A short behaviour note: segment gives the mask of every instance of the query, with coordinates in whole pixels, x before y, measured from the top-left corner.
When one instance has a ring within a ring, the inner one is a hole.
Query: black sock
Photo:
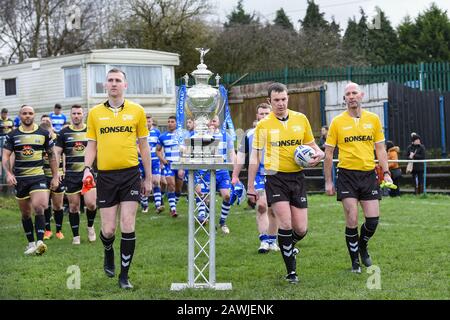
[[[36,215],[35,218],[35,228],[37,237],[37,241],[42,241],[44,236],[45,228],[45,219],[44,215]]]
[[[51,231],[50,221],[51,219],[51,213],[52,209],[53,208],[49,207],[44,211],[45,221],[45,230],[47,231]]]
[[[296,261],[295,257],[293,253],[294,243],[293,245],[292,230],[293,229],[289,230],[278,229],[278,241],[280,249],[287,271],[288,274],[296,271]]]
[[[86,209],[87,220],[88,222],[88,227],[92,227],[94,224],[95,219],[97,211],[97,209],[92,210]]]
[[[369,240],[374,234],[378,225],[379,217],[370,217],[365,219],[365,223],[361,225],[361,234],[359,242],[359,246],[365,249]]]
[[[348,249],[348,250],[352,263],[358,263],[359,265],[359,261],[358,250],[359,252],[358,243],[358,228],[350,228],[346,227],[345,231],[346,241]]]
[[[103,244],[104,248],[105,258],[106,256],[107,263],[109,266],[113,266],[114,264],[114,252],[113,245],[115,238],[114,234],[110,239],[109,237],[109,239],[104,236],[101,230],[100,232],[100,238]]]
[[[56,232],[60,232],[62,230],[63,218],[64,216],[63,209],[59,210],[54,210],[54,216],[56,228]]]
[[[135,245],[136,241],[135,232],[131,232],[133,233],[122,233],[121,245],[120,249],[121,255],[121,269],[120,278],[125,279],[129,278],[128,277],[128,273],[133,256],[135,249]]]
[[[292,234],[293,242],[294,246],[306,236],[307,233],[307,229],[306,232],[304,234],[300,235],[295,232],[295,230],[292,230]]]
[[[25,234],[27,238],[28,242],[33,242],[35,241],[33,227],[33,223],[31,217],[30,218],[24,219],[22,217],[22,223]]]
[[[74,237],[79,236],[79,229],[80,217],[78,212],[75,213],[69,212],[69,219],[73,234]]]

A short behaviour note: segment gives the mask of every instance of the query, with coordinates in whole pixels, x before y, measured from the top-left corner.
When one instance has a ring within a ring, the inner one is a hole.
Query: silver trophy
[[[194,136],[184,139],[185,149],[180,159],[181,163],[204,164],[209,164],[224,163],[223,156],[217,153],[219,141],[215,140],[209,129],[209,123],[214,116],[219,115],[222,110],[224,105],[224,101],[218,89],[219,85],[220,76],[215,76],[216,84],[215,88],[208,84],[210,78],[213,74],[204,63],[204,56],[208,53],[210,49],[200,48],[195,49],[200,52],[200,63],[197,67],[191,74],[195,81],[195,83],[192,87],[188,87],[189,76],[186,74],[184,78],[187,88],[185,108],[185,114],[193,118],[195,124],[194,131]]]

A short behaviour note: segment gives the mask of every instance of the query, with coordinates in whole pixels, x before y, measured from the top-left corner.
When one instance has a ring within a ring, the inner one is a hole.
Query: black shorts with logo
[[[39,191],[49,191],[46,180],[46,178],[43,174],[42,176],[31,177],[27,178],[17,178],[17,183],[15,187],[15,195],[16,199],[20,200],[24,200],[29,198],[31,193]]]
[[[305,177],[303,172],[293,172],[291,173],[279,172],[272,175],[266,175],[266,182],[265,187],[268,204],[270,206],[274,203],[282,201],[287,201],[293,206],[299,208],[307,208],[307,198],[305,182]]]
[[[338,168],[337,175],[336,189],[337,195],[337,200],[340,201],[345,198],[355,198],[359,200],[381,200],[381,192],[375,170],[365,171],[351,170]]]
[[[70,175],[66,175],[64,179],[64,183],[66,191],[66,194],[70,195],[80,193],[82,189],[83,185],[82,178],[83,180],[83,176],[82,174],[80,175],[74,175],[76,176]]]
[[[45,179],[46,177],[47,186],[50,191],[55,194],[60,194],[65,192],[65,187],[64,182],[60,182],[58,188],[55,190],[50,190],[51,183],[52,177],[50,177],[46,176]]]
[[[114,206],[125,201],[134,201],[139,202],[140,198],[141,178],[138,166],[119,170],[98,171],[97,180],[97,202],[99,208],[106,208]]]

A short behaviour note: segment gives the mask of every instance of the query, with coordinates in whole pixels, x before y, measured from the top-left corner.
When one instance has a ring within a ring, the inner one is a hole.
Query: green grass
[[[129,276],[136,289],[125,292],[117,287],[117,278],[108,279],[102,271],[103,251],[101,242],[87,243],[86,228],[81,228],[82,245],[78,247],[71,246],[71,232],[66,215],[63,230],[66,236],[64,240],[51,239],[47,242],[49,250],[45,255],[28,257],[23,255],[26,239],[23,232],[17,207],[13,199],[0,198],[0,299],[260,299],[264,300],[309,299],[450,299],[450,218],[450,198],[445,196],[403,196],[397,199],[384,199],[381,203],[382,216],[379,227],[369,246],[374,263],[381,268],[381,290],[369,290],[366,285],[369,275],[364,267],[361,275],[351,274],[348,270],[350,266],[344,236],[345,225],[341,205],[332,197],[317,195],[309,197],[309,234],[300,244],[301,253],[297,261],[300,283],[296,286],[287,284],[283,279],[285,271],[280,253],[257,254],[258,242],[254,212],[241,207],[233,207],[228,222],[231,232],[227,237],[217,232],[217,282],[232,282],[233,291],[189,290],[178,292],[170,291],[171,283],[187,282],[187,204],[183,198],[179,207],[181,215],[178,219],[171,219],[167,213],[157,216],[153,212],[146,214],[139,213],[137,221],[137,247]],[[67,290],[66,282],[70,275],[66,271],[70,265],[78,265],[81,271],[81,290]],[[119,266],[118,255],[120,241],[116,240],[116,265]],[[86,218],[82,215],[81,226],[85,226]],[[95,229],[99,230],[98,218]]]

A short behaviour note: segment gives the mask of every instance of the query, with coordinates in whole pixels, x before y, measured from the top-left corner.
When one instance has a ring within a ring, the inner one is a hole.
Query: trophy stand
[[[194,133],[191,137],[185,139],[183,152],[178,163],[172,163],[172,168],[188,170],[188,200],[189,204],[188,227],[188,283],[172,283],[171,290],[180,290],[192,288],[198,289],[232,290],[232,283],[216,283],[216,248],[215,244],[216,234],[215,212],[216,188],[216,169],[232,169],[232,164],[225,163],[224,155],[220,155],[219,148],[220,141],[214,137],[208,129],[209,121],[223,110],[223,100],[218,89],[208,84],[209,79],[213,74],[204,63],[204,56],[210,49],[196,48],[200,53],[200,63],[195,70],[191,73],[195,80],[195,85],[186,90],[186,101],[183,102],[186,113],[192,115],[195,124]],[[195,191],[194,180],[194,174],[197,170],[210,175],[209,193],[204,195],[199,194]],[[200,207],[207,207],[207,200],[209,196],[209,208],[208,225],[199,221],[197,217]],[[188,88],[189,77],[186,73],[184,77],[186,88]],[[219,87],[220,76],[216,75],[216,87]],[[197,204],[196,197],[202,200]]]
[[[192,288],[198,289],[232,290],[232,283],[216,283],[216,253],[215,238],[216,240],[215,213],[216,185],[216,170],[221,169],[231,169],[233,164],[220,163],[222,164],[183,164],[172,164],[173,169],[178,169],[189,170],[188,177],[188,198],[189,204],[188,227],[188,283],[172,283],[171,290],[176,291]],[[200,203],[196,203],[196,193],[194,187],[194,170],[204,170],[209,172],[210,176],[210,192]],[[209,225],[201,224],[197,218],[197,214],[199,209],[202,204],[206,205],[206,198],[209,197]]]

